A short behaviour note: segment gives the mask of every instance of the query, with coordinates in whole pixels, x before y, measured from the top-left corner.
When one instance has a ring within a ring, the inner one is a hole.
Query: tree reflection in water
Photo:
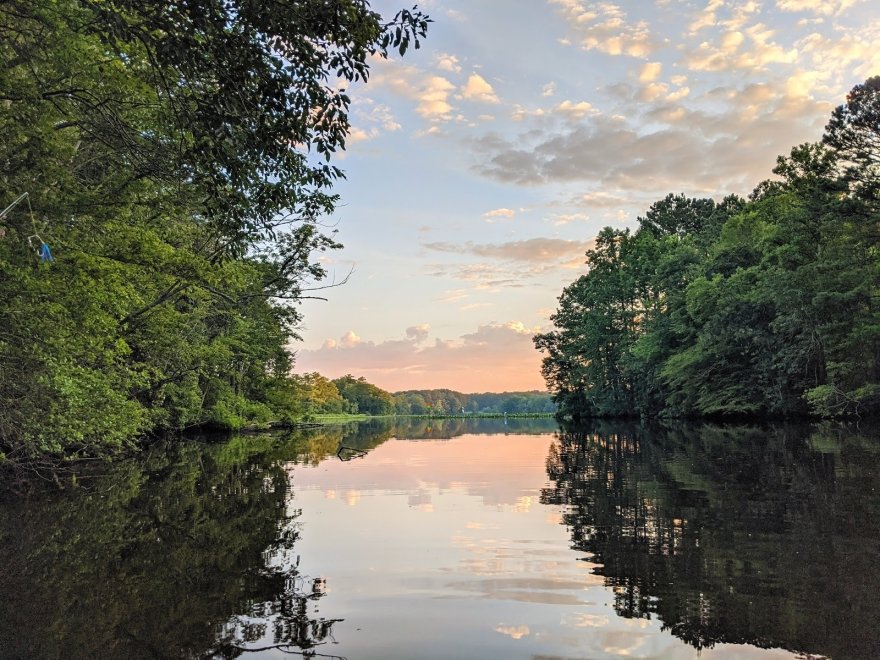
[[[542,494],[543,503],[569,505],[563,523],[569,528],[574,548],[588,553],[614,594],[615,609],[623,617],[659,618],[665,628],[699,650],[720,643],[751,644],[843,658],[880,657],[880,608],[877,601],[880,579],[880,447],[875,435],[867,436],[828,427],[726,427],[709,425],[659,429],[633,424],[598,424],[589,428],[567,429],[552,447],[546,463],[551,485]]]
[[[214,444],[191,442],[156,446],[143,456],[78,472],[78,485],[60,493],[34,487],[26,497],[5,497],[0,510],[0,657],[107,657],[235,657],[249,651],[270,648],[313,656],[319,646],[332,643],[336,619],[319,617],[316,607],[326,588],[321,576],[310,576],[300,564],[295,545],[300,534],[290,466],[334,459],[341,446],[360,455],[392,437],[446,439],[475,428],[461,420],[375,420],[367,423],[293,431],[287,434],[240,437]],[[556,427],[552,420],[494,420],[483,432],[529,433]]]
[[[0,509],[0,645],[3,657],[235,657],[254,647],[307,651],[330,641],[335,620],[318,617],[314,606],[323,594],[323,581],[302,573],[294,550],[299,534],[285,459],[309,453],[300,441],[281,443],[271,437],[252,437],[215,445],[195,443],[153,449],[147,459],[116,464],[98,479],[82,475],[83,487],[61,494],[34,494],[26,500],[6,501]]]

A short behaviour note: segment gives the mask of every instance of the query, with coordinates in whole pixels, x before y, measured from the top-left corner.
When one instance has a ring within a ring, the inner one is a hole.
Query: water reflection
[[[823,428],[694,426],[668,429],[618,424],[560,431],[552,420],[497,420],[477,424],[472,420],[376,420],[372,423],[159,447],[138,460],[91,468],[78,475],[80,486],[61,493],[39,491],[0,503],[0,657],[210,657],[314,655],[372,658],[698,657],[706,658],[791,657],[787,651],[841,658],[880,658],[876,595],[880,573],[880,447],[875,436]],[[338,460],[343,447],[352,460]]]
[[[383,441],[393,437],[410,440],[434,440],[451,439],[465,434],[480,435],[529,435],[555,432],[558,428],[557,422],[551,417],[527,418],[504,417],[490,418],[471,418],[465,416],[454,418],[382,418],[356,423],[331,427],[321,427],[318,432],[338,434],[347,444],[362,449],[375,447]]]
[[[82,475],[83,488],[60,494],[34,494],[25,501],[5,501],[0,511],[0,656],[20,658],[101,657],[234,657],[251,647],[311,649],[329,640],[336,620],[320,617],[315,609],[325,587],[320,580],[301,574],[294,548],[298,538],[298,511],[289,507],[289,476],[278,459],[279,450],[301,456],[308,449],[297,445],[280,446],[274,438],[238,438],[219,446],[196,443],[156,448],[144,460],[116,465],[101,476]]]
[[[790,427],[745,428],[712,426],[652,429],[636,425],[598,424],[589,429],[569,429],[551,449],[546,466],[552,483],[542,494],[542,503],[569,505],[563,521],[570,532],[574,548],[587,552],[614,595],[614,610],[624,618],[660,620],[666,630],[698,649],[729,643],[781,648],[838,658],[871,658],[880,656],[878,589],[880,585],[880,471],[880,447],[875,436],[824,427],[809,429]]]
[[[553,433],[559,428],[553,418],[462,418],[379,418],[361,422],[292,430],[283,435],[284,440],[302,449],[301,453],[295,455],[289,452],[286,459],[294,463],[310,463],[315,466],[325,459],[334,455],[344,460],[360,457],[393,437],[409,440],[443,440],[455,438],[466,434],[479,435],[529,435]]]
[[[310,651],[331,642],[340,617],[325,618],[317,611],[330,583],[300,564],[301,513],[294,500],[296,466],[315,466],[335,458],[342,446],[359,458],[391,438],[436,439],[454,437],[466,431],[494,434],[499,428],[513,434],[555,428],[552,420],[492,420],[478,429],[462,420],[380,420],[365,423],[297,430],[285,434],[244,436],[221,442],[195,442],[158,446],[139,459],[82,469],[77,475],[78,485],[61,492],[30,484],[0,500],[0,657],[26,658],[95,657],[234,657],[253,650]]]

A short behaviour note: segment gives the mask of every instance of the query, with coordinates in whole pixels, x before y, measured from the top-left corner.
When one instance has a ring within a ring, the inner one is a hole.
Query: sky
[[[338,164],[347,176],[335,189],[342,201],[326,224],[345,248],[322,257],[332,282],[345,284],[312,293],[327,300],[304,300],[301,340],[295,344],[297,373],[318,372],[332,379],[350,373],[389,391],[442,388],[473,392],[545,389],[532,335],[549,329],[561,289],[586,271],[584,254],[602,227],[638,227],[637,217],[669,193],[718,199],[732,193],[746,197],[760,181],[771,177],[776,158],[800,143],[819,141],[831,112],[854,86],[880,71],[880,4],[874,0],[673,0],[605,2],[566,0],[426,0],[418,6],[434,20],[420,49],[373,62],[369,82],[350,86],[352,131]],[[376,0],[371,7],[388,18],[409,3]]]

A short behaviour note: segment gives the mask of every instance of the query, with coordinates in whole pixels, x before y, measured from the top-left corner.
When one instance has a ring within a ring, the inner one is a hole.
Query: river
[[[875,430],[832,425],[798,426],[645,425],[609,422],[562,430],[553,420],[493,420],[381,420],[353,425],[153,446],[144,456],[113,464],[92,465],[64,477],[65,491],[39,487],[0,502],[0,652],[2,658],[309,657],[388,658],[880,658],[880,437]]]

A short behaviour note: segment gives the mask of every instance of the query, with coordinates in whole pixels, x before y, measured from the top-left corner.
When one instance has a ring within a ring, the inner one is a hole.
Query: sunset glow
[[[326,265],[338,282],[351,273],[346,285],[319,292],[329,301],[307,301],[297,368],[336,377],[351,372],[387,389],[446,387],[467,391],[530,389],[544,386],[530,335],[547,327],[561,289],[585,269],[583,255],[602,226],[631,227],[652,202],[671,192],[718,199],[730,193],[746,196],[794,145],[819,140],[831,112],[853,85],[880,71],[880,5],[859,0],[735,2],[723,0],[601,3],[573,0],[520,3],[431,0],[420,5],[435,20],[421,49],[387,61],[375,60],[369,84],[351,89],[353,132],[341,164],[349,178],[338,187],[343,203],[332,220],[345,249],[328,256]],[[392,14],[398,5],[382,0],[373,9]]]

